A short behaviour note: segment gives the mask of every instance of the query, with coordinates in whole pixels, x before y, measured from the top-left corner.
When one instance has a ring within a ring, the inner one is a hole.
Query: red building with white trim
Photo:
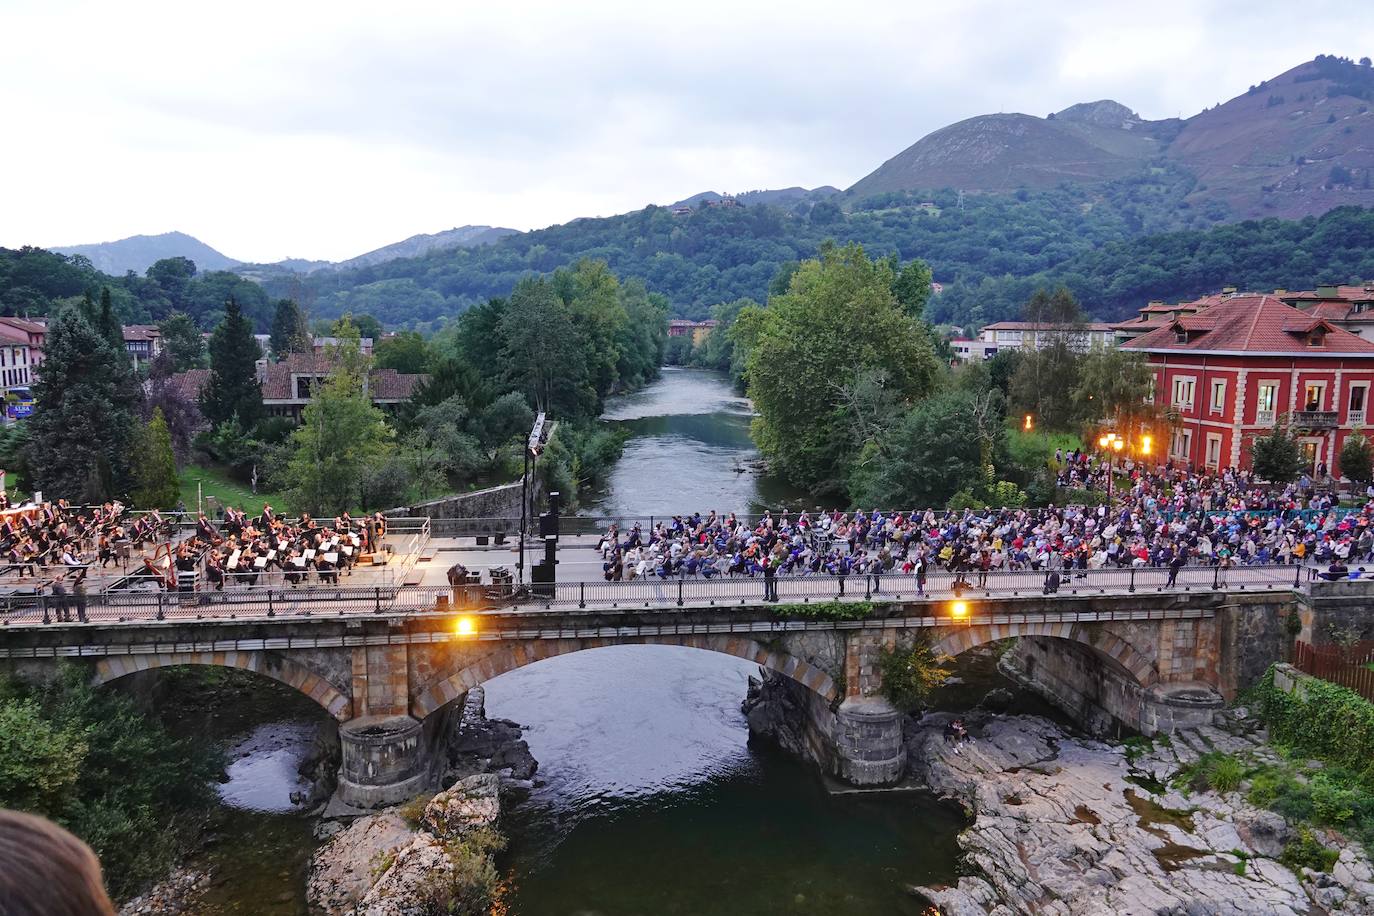
[[[1303,447],[1311,473],[1324,465],[1332,474],[1339,474],[1337,455],[1345,437],[1366,427],[1374,378],[1374,344],[1318,315],[1291,307],[1272,295],[1241,294],[1225,298],[1192,314],[1177,314],[1166,323],[1121,345],[1122,350],[1145,353],[1154,368],[1154,401],[1172,408],[1178,419],[1168,444],[1169,461],[1199,469],[1241,468],[1250,466],[1249,443],[1255,436],[1267,432],[1285,415]]]

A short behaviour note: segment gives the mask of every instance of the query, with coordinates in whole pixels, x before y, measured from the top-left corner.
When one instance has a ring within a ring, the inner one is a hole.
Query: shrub
[[[1202,791],[1209,788],[1218,792],[1231,792],[1238,788],[1245,774],[1243,763],[1235,756],[1214,751],[1203,755],[1191,765],[1180,771],[1178,780],[1194,791]]]
[[[900,711],[909,712],[920,707],[932,690],[944,683],[950,672],[944,665],[946,659],[935,654],[927,638],[923,636],[908,644],[882,648],[879,654],[878,665],[882,681],[882,694]]]
[[[1276,689],[1272,667],[1252,692],[1258,709],[1276,742],[1291,748],[1299,755],[1319,758],[1348,769],[1351,773],[1364,779],[1374,778],[1374,705],[1347,688],[1316,679],[1307,679],[1302,698]]]
[[[1291,840],[1285,846],[1278,860],[1296,872],[1303,868],[1323,872],[1330,871],[1339,856],[1339,852],[1322,845],[1310,828],[1303,828],[1297,837]]]

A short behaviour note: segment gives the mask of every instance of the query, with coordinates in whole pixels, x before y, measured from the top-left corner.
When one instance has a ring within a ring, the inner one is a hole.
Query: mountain
[[[794,186],[789,188],[769,190],[756,190],[730,195],[736,202],[746,206],[774,206],[790,210],[802,205],[806,208],[818,201],[840,193],[839,189],[829,186],[823,186],[811,189]],[[704,191],[668,205],[670,209],[687,206],[695,208],[703,205],[718,202],[727,196],[714,191]]]
[[[240,264],[234,270],[243,277],[261,282],[315,273],[319,271],[348,270],[372,266],[400,258],[419,257],[433,252],[486,245],[518,232],[512,229],[479,225],[469,225],[431,234],[419,234],[340,262],[292,258],[266,264]]]
[[[403,257],[416,257],[438,250],[473,247],[488,244],[508,235],[514,234],[518,230],[481,225],[468,225],[432,234],[419,234],[332,265],[342,270],[368,266]]]
[[[226,270],[235,266],[239,263],[193,237],[181,232],[174,231],[157,235],[136,235],[118,241],[50,248],[55,252],[67,255],[81,255],[89,259],[95,268],[107,274],[119,276],[131,270],[141,275],[155,262],[162,259],[181,256],[191,259],[200,271]]]
[[[1130,179],[1148,181],[1161,167],[1176,167],[1196,182],[1182,203],[1186,207],[1204,206],[1226,219],[1278,216],[1293,218],[1320,214],[1344,204],[1374,204],[1367,176],[1374,167],[1374,115],[1368,108],[1374,93],[1374,70],[1347,60],[1323,55],[1253,87],[1244,94],[1186,119],[1146,120],[1122,104],[1108,100],[1078,104],[1043,118],[1020,113],[985,115],[958,122],[927,135],[849,188],[846,196],[852,201],[885,193],[947,188],[979,192],[1004,192]]]

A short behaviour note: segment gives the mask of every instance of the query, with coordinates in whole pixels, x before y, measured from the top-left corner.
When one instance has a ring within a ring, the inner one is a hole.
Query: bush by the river
[[[173,737],[158,721],[143,714],[131,699],[115,690],[90,686],[87,668],[66,666],[55,681],[38,688],[0,679],[0,806],[38,813],[64,825],[90,844],[101,860],[109,890],[116,899],[128,898],[164,874],[197,833],[215,801],[213,782],[224,769],[220,747]]]

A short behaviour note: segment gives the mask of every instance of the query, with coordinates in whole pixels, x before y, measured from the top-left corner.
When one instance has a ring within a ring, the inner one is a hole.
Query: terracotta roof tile
[[[1184,316],[1165,326],[1122,344],[1123,348],[1147,350],[1151,349],[1200,352],[1235,351],[1262,353],[1268,352],[1337,353],[1374,354],[1374,344],[1342,328],[1332,326],[1269,295],[1248,294],[1229,297],[1197,314]],[[1310,346],[1305,335],[1319,325],[1325,329],[1320,346]],[[1185,342],[1177,341],[1177,330],[1187,331],[1190,339]]]

